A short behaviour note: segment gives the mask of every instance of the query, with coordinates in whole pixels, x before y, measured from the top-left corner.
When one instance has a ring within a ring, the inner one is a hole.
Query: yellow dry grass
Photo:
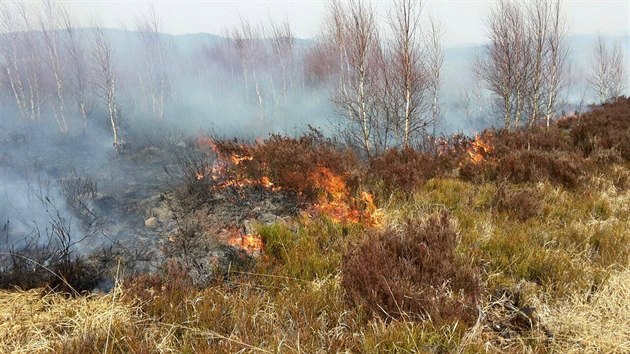
[[[94,294],[85,296],[73,297],[39,289],[27,291],[0,291],[0,353],[15,352],[31,353],[38,352],[50,352],[61,343],[71,341],[80,338],[99,336],[107,337],[111,328],[135,322],[138,316],[138,312],[136,308],[117,300],[120,294],[118,289],[109,294]]]
[[[567,300],[554,306],[539,305],[539,315],[542,323],[546,325],[554,335],[552,346],[553,352],[566,353],[602,352],[609,353],[630,353],[630,268],[614,272],[600,288],[594,291],[575,293]]]

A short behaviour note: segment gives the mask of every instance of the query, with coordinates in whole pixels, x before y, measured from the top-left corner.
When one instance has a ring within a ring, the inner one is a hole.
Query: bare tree
[[[136,28],[142,41],[144,48],[144,54],[146,65],[145,77],[142,81],[146,81],[150,92],[151,112],[154,119],[158,121],[163,121],[165,101],[167,94],[167,85],[170,79],[167,68],[167,60],[166,56],[168,51],[167,44],[162,38],[163,27],[162,22],[152,6],[149,12],[142,17],[136,19]]]
[[[528,102],[529,118],[528,126],[532,126],[540,121],[543,116],[548,127],[551,119],[557,110],[559,94],[566,79],[566,59],[568,51],[564,38],[566,33],[566,28],[561,13],[561,1],[553,2],[549,0],[537,0],[529,3],[526,9],[530,39],[531,54],[529,71],[531,75],[529,82]]]
[[[476,59],[475,73],[486,85],[494,97],[495,106],[502,116],[505,128],[517,128],[526,124],[531,127],[544,117],[548,124],[557,109],[559,93],[565,80],[567,48],[564,41],[565,27],[561,12],[561,4],[559,0],[535,0],[526,5],[506,0],[499,0],[487,19],[487,26],[490,43],[485,57]]]
[[[434,88],[439,88],[439,72],[440,60],[438,52],[432,52],[437,55],[432,58],[435,62],[428,63],[426,75],[423,69],[423,55],[419,36],[420,27],[421,3],[413,0],[394,0],[393,10],[388,14],[393,38],[391,46],[392,85],[394,92],[394,98],[401,100],[399,122],[402,141],[402,146],[409,147],[413,135],[425,129],[428,124],[422,117],[422,107],[425,93],[431,80],[436,80]],[[432,46],[436,45],[439,47],[439,38],[425,38],[430,42],[435,39],[436,43],[426,43],[433,49],[439,49]]]
[[[620,96],[627,84],[624,62],[623,52],[619,43],[616,41],[610,50],[604,40],[600,35],[594,50],[594,56],[589,79],[589,83],[597,94],[600,101],[605,102]]]
[[[87,94],[88,80],[88,75],[84,53],[83,39],[80,32],[76,28],[73,20],[66,9],[62,7],[61,11],[62,23],[62,29],[64,32],[66,41],[64,48],[67,54],[70,68],[71,76],[69,88],[70,88],[77,109],[83,122],[82,127],[84,131],[87,129],[88,116],[90,109],[90,105]]]
[[[41,81],[42,77],[41,66],[42,61],[39,56],[40,42],[39,34],[35,32],[32,20],[32,7],[26,3],[1,2],[0,7],[0,25],[2,30],[3,44],[0,54],[6,65],[4,69],[20,115],[23,119],[36,120],[41,119],[41,105],[45,98],[42,92]]]
[[[263,94],[255,61],[256,56],[264,56],[264,49],[260,40],[264,37],[265,28],[261,25],[255,26],[245,19],[241,17],[240,25],[232,30],[230,36],[240,59],[245,88],[245,99],[249,102],[249,77],[248,72],[251,72],[259,110],[259,116],[260,120],[264,120],[264,114],[265,110]]]
[[[477,57],[475,64],[475,75],[486,83],[488,89],[493,94],[496,107],[502,114],[505,128],[510,129],[513,122],[513,114],[515,110],[514,95],[517,79],[517,51],[514,45],[514,29],[511,22],[518,17],[516,5],[506,1],[499,1],[492,10],[487,20],[488,35],[490,43],[485,57]]]
[[[21,35],[20,40],[23,48],[22,55],[23,66],[28,89],[28,114],[31,120],[41,120],[41,106],[44,99],[42,92],[41,83],[42,74],[41,71],[41,59],[39,55],[40,41],[39,35],[34,30],[35,28],[32,22],[33,14],[33,8],[26,3],[17,3],[16,12],[15,14],[22,23],[22,27],[24,31]]]
[[[373,143],[374,124],[377,117],[377,101],[373,91],[376,87],[378,74],[379,42],[375,16],[373,9],[360,0],[349,2],[346,7],[333,2],[328,11],[335,11],[327,17],[333,21],[330,26],[335,37],[331,39],[336,45],[340,52],[342,71],[340,75],[340,84],[334,95],[333,99],[346,121],[345,135],[348,140],[360,148],[367,156],[371,156],[375,153]]]
[[[562,15],[561,6],[561,2],[557,0],[551,7],[549,19],[549,26],[550,30],[546,40],[548,48],[545,65],[544,85],[546,96],[545,111],[544,113],[546,126],[549,127],[551,119],[558,109],[559,100],[559,96],[563,86],[567,83],[568,71],[567,60],[569,49],[565,39],[567,29]]]
[[[44,12],[40,20],[41,31],[43,36],[44,44],[48,54],[48,63],[54,78],[55,86],[55,93],[57,104],[55,106],[54,113],[60,132],[64,134],[68,132],[68,124],[66,120],[65,93],[65,84],[63,74],[63,63],[62,58],[59,53],[58,47],[57,28],[61,27],[61,22],[62,16],[59,9],[49,0],[44,0],[43,5]]]
[[[20,31],[24,29],[20,25],[9,2],[4,2],[0,4],[0,22],[3,41],[3,45],[0,49],[1,57],[5,63],[5,70],[20,116],[24,119],[28,119],[27,104],[27,100],[24,86],[25,86],[21,73],[21,64],[22,60],[19,51],[18,45],[20,42]]]
[[[124,148],[124,141],[120,129],[120,113],[116,97],[116,76],[113,64],[113,51],[111,43],[109,39],[100,25],[96,25],[94,29],[93,54],[94,67],[96,83],[101,96],[106,104],[108,117],[112,128],[113,138],[113,144],[116,151],[120,153]]]
[[[288,79],[287,75],[293,60],[295,48],[295,39],[288,20],[287,20],[279,24],[277,24],[271,20],[271,44],[275,55],[281,68],[281,78],[283,95],[286,92]]]
[[[426,123],[433,124],[433,137],[437,132],[437,127],[443,113],[441,108],[439,95],[442,82],[441,73],[444,62],[444,52],[442,44],[442,34],[440,24],[435,19],[431,17],[429,23],[429,31],[426,40],[426,71],[428,78],[428,88],[430,100],[431,111],[430,120]]]

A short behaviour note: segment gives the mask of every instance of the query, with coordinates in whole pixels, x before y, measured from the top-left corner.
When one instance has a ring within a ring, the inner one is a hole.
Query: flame
[[[233,247],[244,251],[251,256],[258,256],[262,253],[263,249],[263,241],[260,235],[246,234],[242,233],[236,228],[230,228],[227,240],[228,244]]]
[[[486,156],[493,152],[494,148],[488,141],[484,141],[483,137],[477,134],[474,140],[470,143],[470,147],[466,151],[470,159],[473,164],[480,164],[486,161]]]
[[[351,194],[344,176],[334,172],[330,168],[319,166],[307,176],[305,185],[318,192],[316,202],[306,211],[327,215],[334,221],[346,223],[374,222],[372,215],[376,209],[373,196],[366,192],[361,192],[358,197]],[[259,178],[252,178],[248,176],[247,169],[250,165],[243,163],[247,161],[254,161],[250,147],[242,145],[223,145],[209,138],[197,138],[197,147],[207,150],[218,158],[208,175],[216,182],[216,188],[234,187],[238,188],[258,186],[274,191],[282,190],[267,176],[263,176]],[[233,243],[242,245],[242,241],[234,241],[248,239],[242,235],[233,239]],[[296,190],[298,194],[302,194],[306,190]],[[198,174],[198,178],[203,178],[204,174]],[[262,141],[257,144],[264,144]]]
[[[216,188],[220,188],[235,187],[240,188],[257,186],[261,186],[268,189],[279,190],[267,175],[257,179],[248,178],[240,167],[244,161],[253,161],[254,157],[247,153],[247,147],[242,145],[236,145],[237,149],[242,150],[241,153],[227,153],[221,150],[218,145],[212,138],[204,137],[199,137],[196,141],[197,147],[214,155],[218,158],[213,165],[211,171],[204,173],[197,172],[197,179],[202,179],[207,175],[217,182]]]
[[[317,189],[321,191],[317,201],[312,207],[312,211],[328,215],[331,219],[337,222],[348,223],[359,223],[363,221],[369,223],[373,223],[372,214],[376,209],[373,195],[367,192],[361,192],[359,200],[351,196],[343,177],[336,174],[326,167],[319,167],[309,176],[309,182]]]
[[[366,211],[372,214],[377,210],[376,206],[374,202],[374,197],[371,193],[363,191],[362,193],[361,191],[361,200],[365,203],[366,209]]]
[[[253,159],[253,157],[252,156],[244,155],[232,154],[230,157],[231,162],[235,165],[239,165],[240,164],[244,161],[252,161]]]

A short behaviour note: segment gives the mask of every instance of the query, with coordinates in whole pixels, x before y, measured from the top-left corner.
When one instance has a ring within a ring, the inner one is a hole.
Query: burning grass
[[[41,290],[0,292],[0,352],[246,352],[629,352],[628,267],[630,263],[630,171],[623,144],[609,128],[623,132],[626,122],[612,113],[625,112],[630,99],[591,114],[543,129],[484,132],[473,138],[436,139],[434,151],[392,150],[370,161],[360,161],[353,153],[314,133],[300,138],[275,137],[249,144],[201,139],[197,142],[204,152],[183,160],[178,198],[191,198],[183,204],[179,232],[170,234],[178,251],[195,250],[201,258],[189,258],[189,263],[169,261],[159,272],[126,277],[111,293],[73,297]],[[192,241],[209,233],[230,245],[230,263],[199,286],[189,264],[212,264],[215,256]],[[291,203],[292,213],[272,204]],[[232,210],[214,208],[221,203],[232,203]],[[258,219],[263,210],[271,210],[272,217]],[[207,225],[218,220],[230,220],[226,225]],[[592,116],[599,125],[587,121]]]

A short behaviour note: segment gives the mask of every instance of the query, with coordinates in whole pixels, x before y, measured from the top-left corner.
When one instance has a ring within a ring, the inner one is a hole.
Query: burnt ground
[[[199,284],[203,285],[217,273],[234,267],[234,262],[244,264],[251,258],[249,254],[227,244],[227,240],[235,235],[251,233],[254,224],[275,222],[297,214],[299,204],[291,193],[270,190],[260,186],[212,188],[211,193],[193,210],[182,212],[178,205],[181,194],[177,193],[180,182],[165,173],[165,169],[176,167],[182,152],[194,150],[183,142],[144,147],[120,156],[111,153],[96,158],[90,148],[71,143],[63,144],[47,150],[34,149],[25,138],[19,141],[5,141],[2,145],[0,168],[18,176],[21,183],[31,184],[32,175],[45,176],[46,184],[41,190],[58,197],[50,199],[66,212],[64,220],[72,225],[74,238],[84,240],[74,246],[76,252],[95,264],[103,278],[99,287],[104,290],[109,288],[117,271],[128,275],[141,272],[157,272],[168,259],[174,259],[187,266]],[[95,182],[96,191],[79,195],[79,206],[70,204],[60,187],[61,180],[87,178]],[[44,225],[47,220],[38,220]],[[20,238],[15,233],[12,238]]]

